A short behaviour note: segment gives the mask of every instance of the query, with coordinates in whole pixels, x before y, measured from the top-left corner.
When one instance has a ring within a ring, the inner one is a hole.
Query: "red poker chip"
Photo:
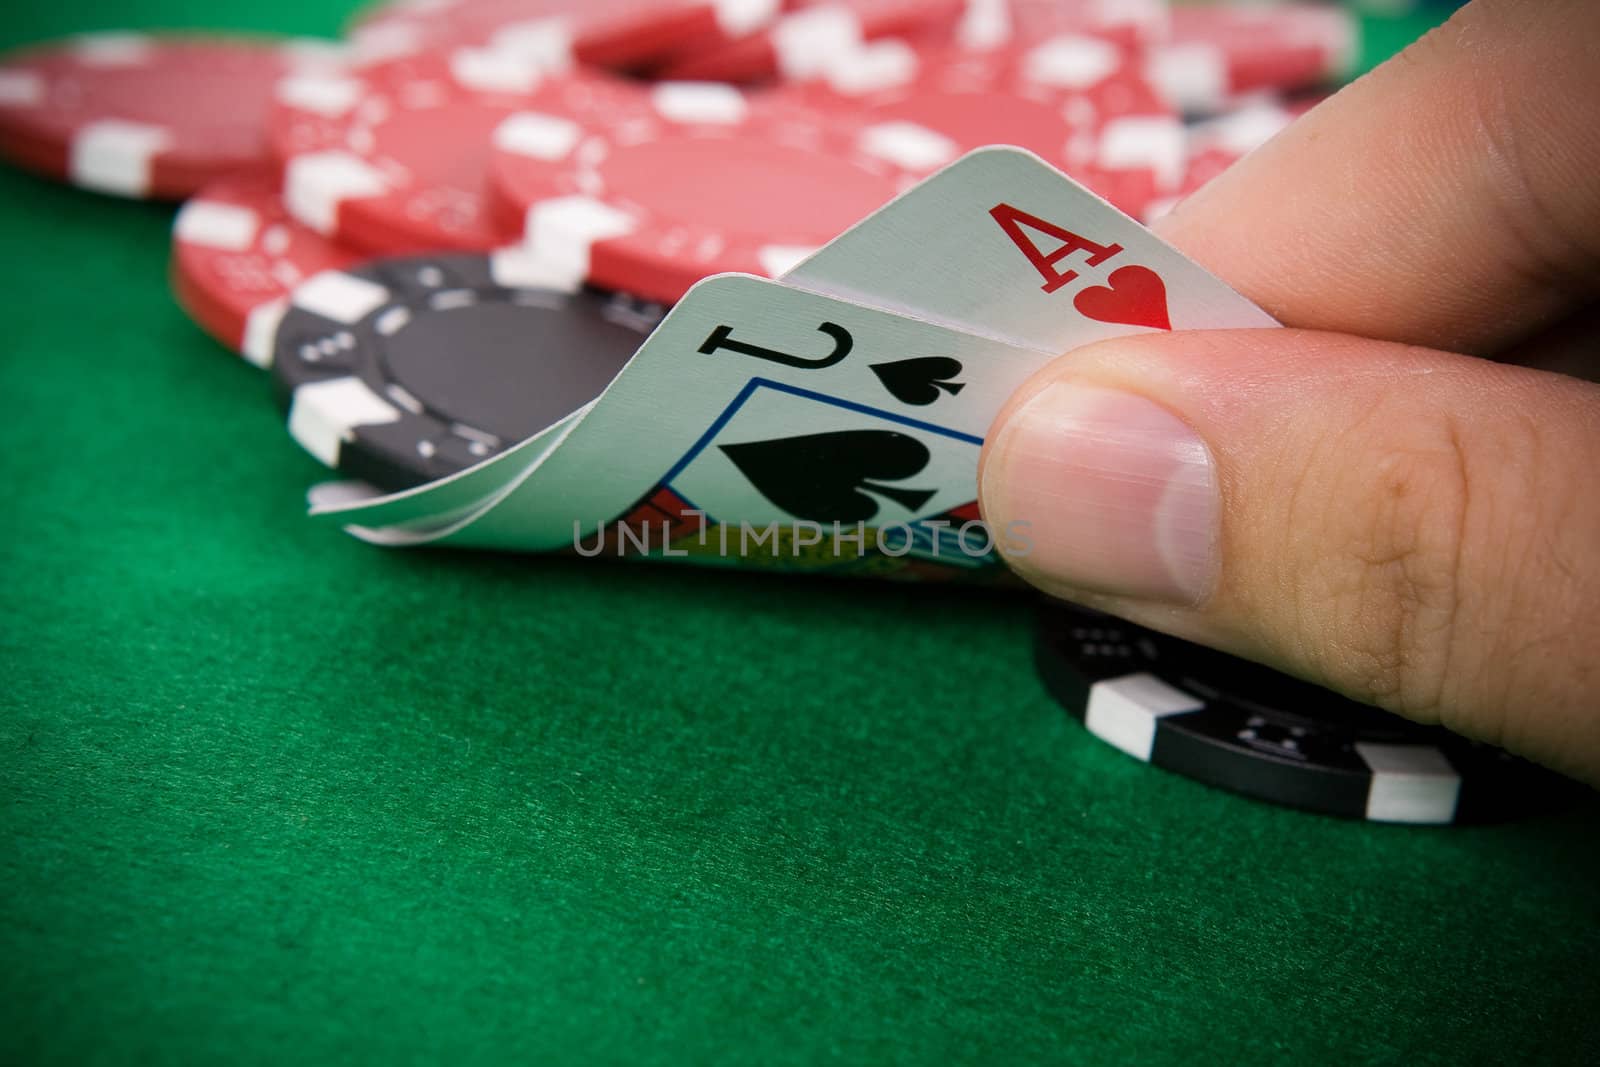
[[[963,10],[963,0],[830,0],[826,2],[804,2],[766,28],[719,46],[688,50],[665,63],[653,73],[666,80],[754,82],[776,77],[788,83],[802,82],[821,77],[835,64],[851,59],[864,43],[885,37],[953,26]]]
[[[711,24],[702,26],[694,33],[683,35],[667,50],[642,63],[631,64],[631,72],[655,80],[663,80],[667,69],[675,64],[704,55],[720,54],[731,48],[737,49],[769,30],[781,19],[788,15],[829,0],[763,0],[763,9],[758,17],[754,14],[739,20],[720,19]]]
[[[486,180],[493,132],[506,118],[526,109],[579,106],[590,79],[541,72],[522,61],[491,50],[461,48],[447,54],[431,54],[388,61],[344,77],[286,81],[271,123],[276,151],[284,157],[284,201],[293,216],[317,232],[372,253],[392,254],[452,250],[487,250],[514,238],[489,211]]]
[[[341,269],[356,262],[361,255],[327,240],[293,220],[284,208],[274,179],[262,173],[237,175],[213,181],[183,205],[174,222],[170,280],[179,303],[199,326],[227,347],[262,367],[271,363],[273,336],[291,290],[305,279],[326,270]]]
[[[971,51],[1005,47],[1029,47],[1064,34],[1091,34],[1128,48],[1141,47],[1164,40],[1168,32],[1168,8],[1166,0],[969,0],[956,32],[956,44]]]
[[[393,61],[357,68],[302,72],[280,79],[275,85],[266,123],[268,146],[272,159],[280,168],[297,155],[330,149],[340,144],[355,107],[364,96],[375,90],[374,77],[381,71],[392,69],[399,73],[403,62]]]
[[[79,37],[10,54],[0,65],[0,152],[20,165],[92,190],[130,197],[179,200],[221,174],[266,163],[265,117],[276,82],[297,70],[337,65],[340,55],[330,43],[280,39],[230,38],[105,33]]]
[[[374,8],[359,17],[351,35],[357,46],[371,53],[402,54],[470,46],[493,46],[550,68],[564,68],[579,63],[623,68],[661,57],[683,43],[718,33],[737,36],[755,29],[776,15],[779,0],[534,0],[401,0]]]
[[[510,218],[522,223],[525,250],[551,273],[550,285],[569,287],[583,281],[661,302],[674,302],[702,277],[730,270],[775,277],[906,188],[918,175],[860,150],[855,126],[797,104],[789,94],[746,94],[731,86],[702,83],[663,83],[577,112],[517,115],[496,131],[491,176],[496,198]]]
[[[825,84],[806,88],[807,99],[832,114],[846,114],[862,124],[860,148],[912,171],[931,172],[977,147],[999,143],[1027,148],[1084,183],[1123,210],[1135,214],[1176,185],[1183,163],[1184,135],[1177,117],[1148,84],[1126,50],[1101,37],[1059,36],[1031,49],[1010,48],[976,52],[956,46],[917,47],[900,40],[883,41],[859,51],[852,62],[834,65]]]
[[[1131,71],[1098,86],[1090,103],[1097,109],[1091,134],[1070,142],[1062,170],[1127,213],[1139,217],[1153,200],[1169,196],[1182,178],[1185,156],[1184,130],[1180,121],[1150,83]]]
[[[1178,7],[1173,10],[1170,40],[1151,51],[1148,74],[1175,106],[1192,113],[1218,111],[1242,95],[1263,90],[1288,91],[1316,86],[1346,76],[1354,62],[1358,46],[1358,21],[1342,7],[1305,2],[1266,6],[1220,6]]]

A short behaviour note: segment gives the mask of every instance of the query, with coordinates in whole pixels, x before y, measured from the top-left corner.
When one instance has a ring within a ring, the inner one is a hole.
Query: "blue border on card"
[[[983,443],[982,438],[850,401],[768,379],[757,377],[749,381],[682,458],[657,483],[668,486],[708,446],[710,442],[759,388],[766,388],[936,434],[981,447]]]

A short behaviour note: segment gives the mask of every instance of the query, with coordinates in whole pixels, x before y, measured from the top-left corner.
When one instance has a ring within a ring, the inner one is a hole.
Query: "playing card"
[[[378,543],[697,557],[703,561],[875,571],[930,567],[941,572],[993,565],[995,538],[1024,546],[1027,531],[989,531],[976,521],[976,468],[983,435],[1005,401],[1026,378],[1062,351],[1105,337],[1182,328],[1267,327],[1274,320],[1134,222],[1027,152],[996,148],[976,151],[923,182],[800,264],[780,283],[738,274],[711,278],[692,289],[594,404],[498,458],[439,483],[375,502],[336,496],[315,510]]]
[[[360,482],[328,482],[313,487],[308,497],[313,517],[360,515],[362,525],[346,527],[351,534],[375,544],[398,547],[428,543],[471,521],[494,504],[559,444],[576,424],[593,407],[591,403],[492,460],[428,484],[389,495]]]
[[[782,279],[787,284],[1056,354],[1090,342],[1136,332],[1276,326],[1274,319],[1136,222],[1029,152],[1018,148],[992,147],[974,151],[915,186],[791,269]]]
[[[494,461],[503,474],[490,483],[480,466],[457,481],[479,480],[476,510],[443,512],[436,522],[390,503],[332,510],[372,540],[546,551],[615,542],[617,519],[636,533],[627,550],[639,551],[638,532],[656,535],[649,551],[698,549],[697,556],[765,561],[777,566],[819,565],[817,548],[845,533],[844,562],[939,556],[959,527],[975,520],[977,459],[984,431],[1002,403],[1048,355],[742,274],[703,281],[670,313],[611,386],[555,447],[541,449],[531,462]],[[952,564],[967,567],[992,562],[992,544],[975,528],[966,537],[973,550]],[[772,532],[756,552],[738,538],[747,527]],[[879,531],[894,526],[891,554],[876,552]],[[409,524],[402,530],[367,525],[368,514]]]

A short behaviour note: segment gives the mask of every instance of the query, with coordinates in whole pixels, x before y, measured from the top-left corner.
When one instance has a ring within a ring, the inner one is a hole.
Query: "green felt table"
[[[265,376],[202,337],[172,304],[165,276],[172,209],[93,195],[0,171],[4,497],[0,582],[0,1061],[31,1062],[995,1062],[1176,1063],[1280,1060],[1595,1061],[1600,1058],[1600,873],[1594,803],[1512,826],[1437,830],[1342,822],[1258,804],[1142,765],[1096,741],[1047,700],[1030,668],[1027,600],[1011,594],[750,577],[680,567],[376,550],[302,518],[303,493],[320,472],[286,437]],[[81,2],[6,13],[5,43],[115,26],[221,26],[335,33],[347,3]],[[1377,27],[1380,54],[1416,31],[1403,23]]]

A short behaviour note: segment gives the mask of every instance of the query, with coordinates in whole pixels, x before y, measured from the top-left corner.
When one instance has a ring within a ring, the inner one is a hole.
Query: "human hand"
[[[1033,549],[1010,564],[1042,590],[1269,664],[1422,722],[1436,722],[1600,784],[1600,388],[1571,375],[1600,375],[1600,6],[1589,0],[1475,0],[1445,26],[1322,105],[1188,200],[1155,228],[1293,329],[1152,334],[1089,345],[1053,362],[1019,391],[990,428],[980,474],[982,512],[991,526],[1026,521]]]

